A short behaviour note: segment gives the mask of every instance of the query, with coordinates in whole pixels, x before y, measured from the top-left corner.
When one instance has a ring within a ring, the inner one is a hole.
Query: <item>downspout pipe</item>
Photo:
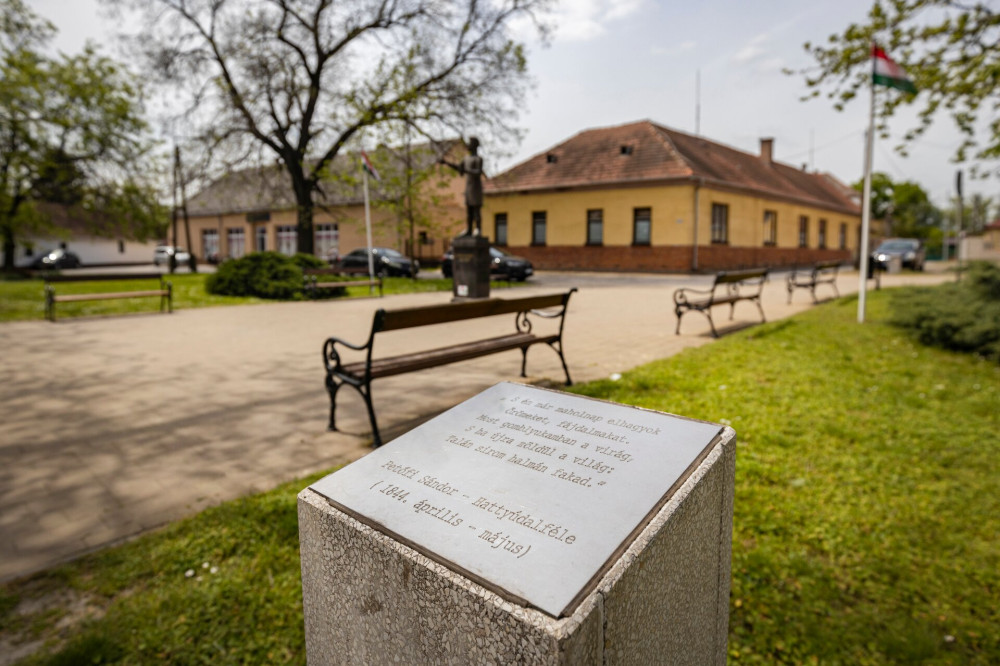
[[[699,268],[698,257],[698,237],[700,201],[700,190],[704,183],[704,178],[700,177],[694,179],[694,188],[693,203],[694,207],[693,220],[693,238],[692,251],[691,272],[697,272]]]

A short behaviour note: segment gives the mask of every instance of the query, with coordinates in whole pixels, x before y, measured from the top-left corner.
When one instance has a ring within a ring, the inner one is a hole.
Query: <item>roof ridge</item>
[[[653,134],[664,146],[667,150],[678,158],[684,165],[691,176],[695,176],[694,168],[689,160],[670,137],[668,132],[664,130],[667,129],[651,120],[647,120],[646,122]]]

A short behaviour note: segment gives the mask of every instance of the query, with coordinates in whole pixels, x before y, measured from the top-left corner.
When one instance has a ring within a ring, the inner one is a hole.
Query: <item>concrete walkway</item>
[[[369,451],[368,424],[362,400],[350,388],[339,392],[338,424],[344,432],[327,433],[328,398],[323,383],[321,345],[330,334],[363,343],[375,309],[447,302],[451,294],[433,293],[362,299],[181,310],[171,314],[0,324],[0,515],[0,581],[17,578],[152,529],[226,500],[271,488],[281,482],[356,459]],[[574,382],[597,379],[712,341],[705,318],[696,312],[684,317],[681,336],[675,335],[671,296],[675,287],[708,283],[708,277],[541,273],[529,288],[493,292],[497,297],[547,292],[573,285],[581,287],[571,300],[565,335],[566,356]],[[389,439],[501,380],[518,381],[520,353],[513,352],[375,382],[373,394],[385,440]],[[382,355],[505,332],[513,324],[496,319],[386,334],[377,347]],[[812,306],[808,292],[800,289],[789,307],[780,275],[767,284],[762,304],[769,320],[780,319]],[[562,382],[562,371],[554,352],[537,346],[528,353],[528,381]],[[941,282],[946,275],[884,276],[883,285]],[[735,325],[757,323],[757,308],[745,303],[737,305]],[[857,274],[845,273],[837,283],[843,295],[857,291]],[[728,325],[726,308],[718,308],[717,324]]]

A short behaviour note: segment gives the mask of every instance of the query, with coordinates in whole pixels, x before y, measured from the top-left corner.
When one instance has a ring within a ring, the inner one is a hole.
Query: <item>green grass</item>
[[[1000,664],[1000,416],[1000,368],[971,356],[922,347],[904,333],[885,324],[887,293],[870,294],[867,324],[856,325],[856,300],[834,301],[790,319],[755,327],[625,374],[620,381],[600,381],[573,388],[584,394],[733,425],[738,437],[729,652],[731,663]],[[0,639],[16,634],[49,643],[27,663],[300,663],[304,661],[295,495],[311,478],[254,497],[231,502],[126,545],[87,557],[25,582],[0,588]],[[61,607],[25,616],[13,610],[17,601],[56,597],[59,592],[95,609],[93,619],[59,629],[73,614]]]
[[[44,282],[40,279],[14,279],[0,279],[0,321],[33,320],[44,320]],[[270,302],[254,297],[234,297],[209,294],[203,287],[207,274],[176,274],[165,278],[173,284],[173,308],[180,309],[261,303]],[[159,298],[143,297],[142,298],[60,303],[55,306],[57,319],[80,317],[108,316],[159,311]],[[158,287],[156,280],[99,281],[78,283],[60,283],[56,285],[57,294],[97,293],[149,289]],[[452,290],[452,279],[433,279],[385,278],[384,283],[384,295]],[[334,298],[368,297],[371,291],[366,287],[349,287]],[[502,289],[508,283],[493,283],[494,289]]]
[[[886,326],[886,294],[872,294],[866,325],[855,324],[856,298],[846,299],[813,309],[797,317],[761,326],[626,374],[620,382],[602,381],[577,388],[581,394],[731,424],[738,434],[730,632],[730,660],[745,663],[1000,663],[1000,377],[1000,367],[971,357],[922,347],[900,330]]]

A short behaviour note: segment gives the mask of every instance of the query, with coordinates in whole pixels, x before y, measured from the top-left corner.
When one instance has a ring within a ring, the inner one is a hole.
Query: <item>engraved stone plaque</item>
[[[722,426],[564,393],[511,383],[498,384],[310,486],[340,509],[507,598],[535,607],[557,618],[570,612],[703,458],[722,431]]]

